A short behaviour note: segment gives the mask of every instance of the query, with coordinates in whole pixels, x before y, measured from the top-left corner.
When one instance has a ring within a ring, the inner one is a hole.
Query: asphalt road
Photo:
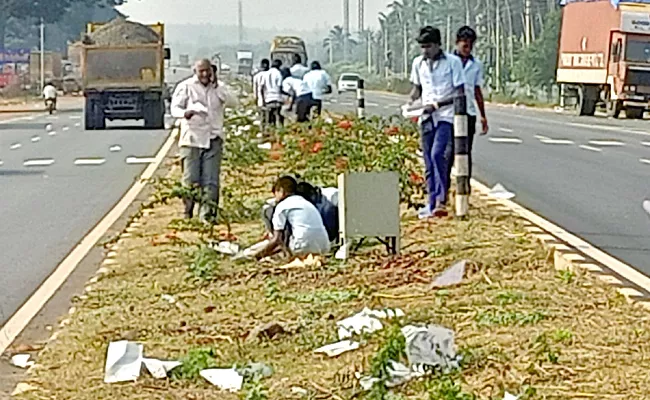
[[[0,121],[0,275],[0,327],[12,315],[58,264],[112,207],[128,189],[146,166],[146,160],[136,160],[136,164],[126,163],[127,157],[153,157],[169,133],[163,129],[155,131],[131,128],[142,124],[109,123],[107,131],[84,131],[80,99],[79,109],[60,112],[53,116],[35,115],[13,121]],[[49,124],[53,128],[49,132],[45,127]]]
[[[642,207],[643,199],[650,199],[650,121],[609,119],[602,117],[577,117],[548,111],[496,106],[488,107],[488,116],[491,128],[489,135],[475,140],[474,154],[474,177],[489,186],[500,183],[516,194],[515,201],[650,276],[650,219]],[[397,113],[407,97],[382,93],[366,92],[367,114],[389,115]],[[339,96],[333,95],[326,103],[326,107],[337,112],[351,112],[356,109],[354,95],[347,93]]]

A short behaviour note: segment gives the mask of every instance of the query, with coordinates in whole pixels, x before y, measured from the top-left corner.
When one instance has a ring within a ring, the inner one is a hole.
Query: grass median
[[[74,304],[75,310],[57,336],[38,356],[37,364],[26,380],[37,389],[22,395],[25,399],[266,399],[501,399],[506,391],[525,399],[644,398],[649,391],[650,322],[646,310],[632,305],[610,287],[582,272],[556,271],[548,252],[526,233],[522,220],[491,207],[474,195],[469,219],[418,220],[413,209],[422,201],[422,178],[417,155],[417,132],[413,124],[387,120],[317,122],[311,129],[293,125],[273,136],[271,150],[258,149],[259,131],[249,114],[230,116],[220,224],[215,229],[182,220],[182,205],[175,195],[177,168],[160,186],[150,205],[138,219],[134,229],[116,245],[116,262]],[[322,266],[282,267],[282,263],[235,262],[205,246],[209,240],[230,239],[246,245],[257,242],[263,234],[258,208],[270,195],[270,185],[281,172],[296,172],[317,183],[331,185],[340,171],[388,170],[400,171],[402,202],[402,255],[389,258],[382,245],[369,241],[346,264],[330,258]],[[361,390],[356,374],[380,374],[389,359],[403,359],[404,351],[398,328],[407,324],[438,324],[453,330],[462,360],[460,369],[419,378],[394,388],[376,387],[369,391]],[[144,343],[145,356],[184,361],[167,379],[154,379],[144,372],[136,383],[103,384],[103,370],[108,342],[123,339]],[[366,308],[401,308],[406,316],[385,324],[384,330],[362,337],[360,349],[331,358],[313,351],[337,340],[336,322]],[[197,375],[202,368],[240,366],[252,361],[272,366],[273,374],[265,379],[247,382],[240,393],[220,392]],[[431,290],[432,280],[457,260],[469,260],[462,284]],[[281,328],[268,337],[253,334],[260,326],[275,323]]]

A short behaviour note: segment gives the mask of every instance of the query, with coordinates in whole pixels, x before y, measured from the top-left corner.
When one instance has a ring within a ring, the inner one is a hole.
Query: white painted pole
[[[45,64],[45,58],[44,60],[45,54],[44,46],[45,38],[45,26],[43,18],[41,18],[40,29],[40,92],[42,92],[45,86],[45,70],[44,72]]]

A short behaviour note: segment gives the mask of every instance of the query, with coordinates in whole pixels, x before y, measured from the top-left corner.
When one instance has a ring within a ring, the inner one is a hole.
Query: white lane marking
[[[69,119],[73,120],[77,120],[81,119],[81,116],[70,116]]]
[[[646,290],[650,290],[650,277],[646,276],[629,265],[617,259],[606,253],[589,243],[579,238],[511,200],[496,200],[498,203],[507,207],[515,213],[564,242],[615,272],[624,278]],[[471,185],[485,195],[489,195],[490,188],[472,178]]]
[[[330,99],[330,102],[332,103],[336,103],[339,101],[336,99]]]
[[[52,120],[57,120],[60,118],[57,116],[49,116],[45,119]]]
[[[48,166],[52,165],[55,161],[55,160],[50,158],[48,159],[32,159],[26,160],[23,162],[23,166],[27,167],[40,166]]]
[[[110,147],[109,146],[109,151],[112,152],[118,152],[122,150],[122,147],[119,145],[114,145]]]
[[[117,221],[146,185],[169,151],[175,141],[175,132],[173,130],[167,140],[160,149],[156,156],[156,161],[150,164],[115,206],[103,218],[79,243],[66,257],[34,293],[14,314],[0,329],[0,354],[3,354],[10,345],[67,279],[81,261],[95,246],[112,225]]]
[[[585,150],[587,150],[597,152],[602,152],[603,150],[599,148],[586,145],[580,145],[579,147]]]
[[[640,157],[639,162],[646,164],[650,164],[650,159],[642,158],[641,159]]]
[[[609,140],[591,140],[587,143],[594,145],[601,146],[623,146],[626,144],[624,143],[619,141]]]
[[[489,137],[488,141],[495,143],[506,143],[519,144],[523,143],[523,140],[519,139],[520,138],[508,137]]]
[[[22,144],[18,143],[13,143],[15,144],[10,145],[10,150],[14,150],[18,149],[22,147]]]
[[[508,133],[512,133],[513,131],[512,129],[506,128],[500,128],[498,129],[502,132]]]
[[[42,139],[38,136],[34,136],[30,139],[32,140],[30,141],[35,143],[40,141]]]
[[[26,116],[22,117],[12,118],[4,120],[0,120],[0,124],[5,124],[12,123],[18,121],[32,120],[35,118],[32,116]]]
[[[596,125],[580,123],[568,123],[569,126],[579,127],[582,128],[595,129],[611,131],[618,131],[623,130],[626,128],[613,126],[603,125]]]
[[[62,126],[62,131],[68,131],[70,128],[68,126],[64,126],[63,128]]]
[[[566,139],[554,139],[548,138],[550,139],[544,139],[540,140],[542,143],[547,144],[570,145],[571,145],[575,143],[574,141]]]
[[[129,164],[149,164],[155,162],[155,157],[137,157],[131,156],[126,158],[126,163]]]
[[[641,142],[641,143],[643,146],[650,147],[650,142],[644,141]]]
[[[351,102],[342,102],[341,105],[346,106],[351,106],[354,104]]]
[[[539,140],[549,140],[552,138],[546,137],[548,136],[538,135],[534,135],[535,138]]]
[[[105,163],[107,161],[103,158],[78,158],[74,161],[74,165],[82,166],[93,165],[101,165]]]
[[[380,105],[377,103],[372,103],[370,102],[366,104],[366,106],[371,107],[377,107]]]

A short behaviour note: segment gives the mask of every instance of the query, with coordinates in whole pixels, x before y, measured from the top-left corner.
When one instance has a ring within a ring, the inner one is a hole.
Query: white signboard
[[[621,30],[625,32],[632,33],[650,33],[650,13],[635,12],[623,11],[621,14]]]
[[[604,62],[605,58],[603,53],[560,53],[560,66],[568,68],[604,68],[605,63]]]

